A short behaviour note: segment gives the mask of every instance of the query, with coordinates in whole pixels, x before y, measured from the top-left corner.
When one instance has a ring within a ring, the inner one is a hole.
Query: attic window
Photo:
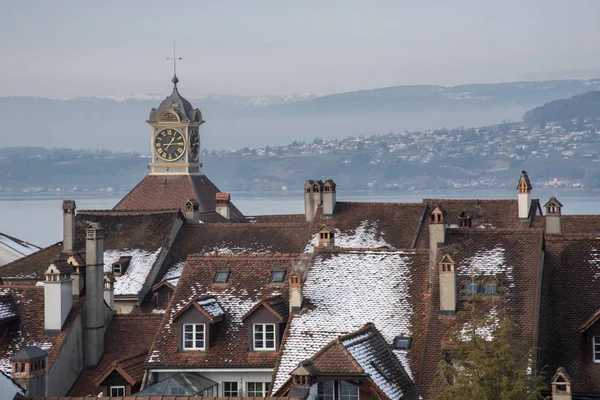
[[[475,282],[469,282],[471,283],[467,283],[465,287],[465,291],[467,295],[473,295],[478,293],[478,284]]]
[[[115,229],[116,231],[120,231],[121,230],[123,225],[120,223],[115,225]]]
[[[497,287],[497,283],[495,282],[487,282],[485,286],[485,294],[487,295],[491,295],[496,294],[498,289]]]
[[[214,283],[227,283],[230,275],[230,270],[219,270],[221,271],[217,271],[214,278]]]
[[[411,345],[412,339],[411,337],[403,336],[397,336],[394,340],[394,349],[399,350],[407,350],[409,349]]]
[[[113,273],[116,275],[121,275],[122,271],[121,266],[122,265],[118,263],[114,263],[113,266]]]
[[[273,283],[280,283],[284,282],[285,276],[285,270],[273,270],[271,274],[270,282]]]
[[[321,239],[329,239],[329,232],[322,232],[320,233],[319,234]]]
[[[466,212],[462,212],[459,217],[459,227],[464,228],[468,228],[472,226],[472,221],[470,215],[469,216]]]
[[[593,362],[596,363],[600,363],[600,336],[594,336],[593,339]]]

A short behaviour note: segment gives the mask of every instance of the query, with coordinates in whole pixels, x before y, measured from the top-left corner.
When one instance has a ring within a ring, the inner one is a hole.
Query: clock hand
[[[176,139],[174,138],[173,137],[169,143],[165,148],[166,151],[171,145],[172,145],[174,140]]]

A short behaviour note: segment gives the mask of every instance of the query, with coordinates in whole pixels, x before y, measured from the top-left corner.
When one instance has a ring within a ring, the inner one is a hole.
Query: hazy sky
[[[172,66],[165,58],[172,53],[172,39],[176,37],[179,56],[184,58],[178,69],[182,92],[190,96],[214,93],[249,95],[307,92],[321,94],[404,84],[450,84],[572,77],[600,77],[600,22],[600,0],[520,0],[322,1],[247,0],[233,1],[124,1],[0,0],[0,96],[13,95],[65,96],[155,93],[164,94],[169,91]]]

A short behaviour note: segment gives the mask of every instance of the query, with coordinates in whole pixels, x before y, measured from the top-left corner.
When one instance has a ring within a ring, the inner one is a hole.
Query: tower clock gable
[[[172,81],[174,85],[172,94],[163,100],[158,108],[152,108],[147,122],[152,128],[151,147],[152,159],[150,166],[152,175],[164,175],[201,174],[202,164],[199,159],[200,151],[200,139],[199,128],[204,122],[200,110],[192,106],[190,102],[180,95],[177,85],[178,79],[175,75]]]

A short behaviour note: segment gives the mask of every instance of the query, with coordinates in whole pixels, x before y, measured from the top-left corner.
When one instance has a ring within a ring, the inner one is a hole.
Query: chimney
[[[527,219],[529,216],[529,212],[531,204],[531,194],[532,186],[529,179],[528,175],[526,171],[522,171],[521,175],[519,179],[517,187],[518,193],[518,217],[521,219]]]
[[[87,366],[96,366],[103,353],[104,347],[104,300],[103,296],[104,280],[104,263],[103,258],[104,248],[103,229],[99,223],[90,223],[86,230],[86,297],[84,313],[84,364]]]
[[[561,233],[561,210],[563,205],[553,196],[548,201],[544,206],[546,210],[545,227],[546,233]]]
[[[429,215],[429,242],[430,246],[429,257],[429,290],[431,288],[435,278],[435,270],[437,266],[438,256],[438,248],[445,243],[446,226],[445,221],[446,212],[439,206],[435,206]]]
[[[552,392],[552,400],[572,400],[571,383],[571,379],[564,367],[558,367],[557,371],[551,380]]]
[[[11,378],[24,389],[26,397],[41,397],[46,396],[46,381],[47,361],[48,353],[35,346],[27,346],[15,353],[11,358]]]
[[[323,207],[323,216],[328,217],[332,217],[334,213],[335,209],[336,201],[336,183],[331,179],[327,179],[323,185],[323,193],[322,197]]]
[[[323,182],[320,180],[307,180],[304,186],[305,214],[307,222],[312,222],[316,213],[317,209],[322,206],[323,200]]]
[[[216,212],[220,215],[227,220],[230,220],[230,210],[231,206],[230,201],[230,193],[216,193]]]
[[[440,308],[439,315],[445,317],[454,317],[456,314],[456,305],[457,301],[455,263],[451,256],[446,254],[441,259],[439,263],[439,274]]]
[[[104,299],[105,303],[109,306],[111,310],[114,310],[114,285],[115,279],[113,274],[109,273],[104,275]]]
[[[75,214],[76,206],[74,200],[64,200],[62,205],[63,213],[63,251],[68,252],[73,251],[75,244]]]
[[[72,281],[70,275],[72,268],[69,264],[62,262],[55,264],[51,264],[45,272],[44,291],[44,334],[47,336],[57,336],[61,331],[63,325],[72,308],[72,300],[73,296]]]
[[[303,299],[302,290],[302,286],[301,275],[297,271],[293,271],[290,275],[289,280],[289,300],[290,314],[298,314],[301,312]]]
[[[325,225],[324,224],[318,232],[317,231],[318,246],[321,247],[333,247],[335,244],[335,235],[334,231]]]
[[[195,199],[190,199],[186,201],[183,214],[185,219],[187,223],[194,224],[199,224],[199,202]]]
[[[67,258],[67,262],[72,268],[71,274],[72,282],[72,294],[74,298],[79,298],[85,286],[85,266],[82,258],[79,253],[71,253]]]

